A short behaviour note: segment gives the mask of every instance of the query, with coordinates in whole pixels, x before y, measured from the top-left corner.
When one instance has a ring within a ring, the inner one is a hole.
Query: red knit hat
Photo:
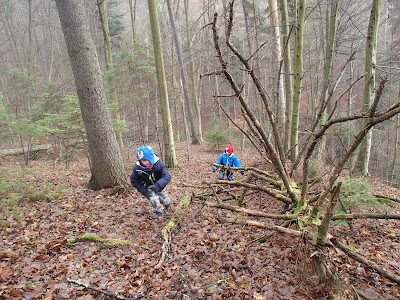
[[[230,143],[226,146],[225,151],[230,155],[233,153],[234,149],[234,148],[231,142],[228,142]]]

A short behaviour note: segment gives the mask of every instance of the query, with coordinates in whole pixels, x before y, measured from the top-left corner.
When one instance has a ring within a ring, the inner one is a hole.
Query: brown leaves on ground
[[[252,227],[217,223],[216,214],[232,215],[234,213],[206,207],[200,200],[194,200],[185,215],[181,227],[173,235],[171,249],[162,268],[155,269],[161,255],[162,240],[161,231],[174,214],[168,211],[164,217],[154,221],[150,220],[151,208],[146,199],[133,190],[128,194],[114,194],[112,190],[92,191],[83,188],[91,176],[86,160],[72,162],[69,169],[44,161],[33,162],[30,168],[40,168],[41,174],[36,181],[68,186],[61,198],[42,201],[21,201],[20,205],[12,211],[1,207],[0,276],[0,299],[111,299],[110,296],[70,283],[68,279],[78,281],[123,298],[132,298],[141,293],[153,299],[322,299],[328,295],[324,286],[319,284],[312,272],[307,253],[302,240],[275,234],[263,244],[250,242],[266,234],[264,230]],[[357,220],[353,222],[356,231],[352,233],[343,225],[335,226],[335,234],[357,249],[364,255],[399,275],[400,237],[397,221]],[[206,151],[203,146],[191,146],[191,160],[187,162],[186,143],[176,145],[180,168],[170,170],[173,178],[167,190],[175,206],[181,199],[204,191],[203,181],[215,180],[218,173],[211,173],[211,163],[215,162],[220,154]],[[336,269],[341,280],[377,299],[396,299],[400,293],[397,286],[351,259],[339,250],[331,249],[329,255],[332,269]],[[76,238],[85,233],[93,233],[104,239],[115,238],[131,241],[127,247],[102,247],[94,242],[69,243],[67,239]],[[270,212],[281,204],[256,193],[246,207]],[[237,149],[236,154],[243,165],[257,165],[259,161],[253,151]],[[134,162],[126,161],[127,180]],[[243,176],[238,172],[234,177],[240,180]],[[399,211],[398,204],[392,208]],[[254,219],[271,222],[260,218]]]

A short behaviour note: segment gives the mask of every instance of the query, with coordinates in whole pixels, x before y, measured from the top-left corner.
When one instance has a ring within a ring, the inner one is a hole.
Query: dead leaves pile
[[[161,231],[173,214],[170,210],[160,220],[152,221],[148,217],[152,213],[148,202],[135,191],[130,194],[114,194],[109,189],[96,192],[84,189],[83,185],[88,181],[90,173],[86,161],[74,162],[67,171],[61,167],[53,168],[50,162],[33,162],[33,167],[42,168],[42,174],[37,182],[51,182],[56,185],[66,184],[67,188],[61,198],[42,201],[23,200],[13,212],[1,207],[0,274],[0,299],[113,299],[106,295],[72,283],[68,279],[76,280],[120,297],[120,299],[145,296],[152,299],[319,299],[327,295],[325,289],[317,283],[302,247],[302,241],[276,234],[264,244],[249,242],[266,234],[264,230],[245,226],[219,224],[215,217],[217,210],[205,207],[199,200],[193,202],[185,214],[182,225],[173,235],[171,249],[162,268],[156,269],[161,255],[162,242]],[[389,269],[400,271],[399,251],[400,247],[398,224],[394,221],[377,221],[372,225],[362,221],[355,221],[356,233],[350,233],[346,226],[338,227],[338,234],[346,237],[356,248],[383,263]],[[211,163],[215,162],[219,154],[208,152],[200,146],[191,146],[192,158],[190,162],[186,161],[186,144],[177,144],[180,169],[169,170],[174,178],[167,190],[175,204],[183,198],[202,191],[202,182],[215,179],[216,174],[211,172]],[[395,299],[399,293],[396,286],[363,267],[340,252],[332,250],[331,258],[341,277],[350,284],[383,299]],[[92,233],[104,239],[122,239],[130,242],[122,247],[103,247],[91,241],[69,243],[67,239],[76,238],[86,233]],[[237,156],[243,160],[252,158],[252,154],[243,151],[243,157],[238,150]],[[126,173],[128,178],[132,162],[127,162]]]

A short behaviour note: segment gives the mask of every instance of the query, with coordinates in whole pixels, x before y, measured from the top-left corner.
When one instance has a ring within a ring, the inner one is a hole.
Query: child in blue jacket
[[[137,152],[137,159],[130,177],[131,184],[142,194],[146,197],[152,206],[155,212],[151,217],[153,220],[163,216],[164,207],[161,204],[167,209],[171,208],[171,202],[168,196],[164,190],[166,186],[171,180],[171,176],[161,160],[155,155],[151,146],[141,146]]]
[[[232,167],[241,167],[241,165],[237,157],[233,154],[234,148],[231,142],[229,142],[225,149],[225,153],[221,154],[217,162],[215,163],[218,165],[226,165]],[[228,181],[233,181],[233,172],[230,170],[223,167],[221,167],[218,177],[218,180],[223,180],[226,174],[226,176]],[[218,166],[214,166],[211,171],[214,172],[218,169]],[[244,171],[241,171],[242,174],[244,174]]]

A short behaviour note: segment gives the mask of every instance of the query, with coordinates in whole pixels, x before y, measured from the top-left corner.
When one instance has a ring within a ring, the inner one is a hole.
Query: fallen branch
[[[161,267],[164,263],[169,252],[172,239],[172,234],[180,225],[184,216],[183,211],[185,208],[189,207],[190,204],[192,199],[187,197],[187,198],[182,199],[178,204],[177,208],[175,210],[174,215],[168,223],[162,230],[163,243],[162,248],[162,252],[160,260],[156,266],[155,268],[157,269]]]
[[[248,225],[266,229],[270,230],[274,230],[280,233],[282,233],[297,236],[295,237],[300,237],[304,236],[305,232],[289,229],[281,226],[273,225],[268,225],[264,223],[260,222],[242,219],[236,218],[222,218],[221,216],[217,216],[217,219],[222,223],[231,223],[243,225]]]
[[[388,199],[392,201],[400,203],[400,199],[399,199],[392,197],[378,194],[374,194],[372,195],[378,198]]]
[[[132,297],[127,298],[127,297],[122,296],[118,295],[112,293],[98,288],[90,285],[86,283],[81,282],[77,280],[72,280],[74,279],[67,278],[67,281],[74,284],[85,287],[86,288],[97,292],[117,299],[128,300],[145,298],[149,297],[147,296],[142,292]]]
[[[241,186],[246,187],[250,189],[257,190],[264,192],[269,195],[283,202],[289,206],[292,202],[290,198],[282,195],[277,192],[270,189],[264,187],[260,187],[256,185],[245,183],[238,181],[218,180],[214,183],[223,184],[228,184],[234,186]]]
[[[334,215],[331,220],[336,220],[363,219],[387,219],[385,220],[391,219],[395,219],[400,220],[400,215],[396,214],[380,213],[369,213],[361,214],[356,213],[352,214],[342,214]]]
[[[338,239],[334,238],[330,238],[330,241],[338,248],[344,252],[349,256],[365,265],[369,268],[374,270],[379,274],[392,281],[398,284],[400,284],[400,277],[388,271],[383,268],[381,268],[375,263],[366,259],[366,258],[359,254],[353,251],[348,247],[342,243],[336,240]]]
[[[207,202],[205,203],[210,207],[214,207],[226,209],[237,212],[242,212],[250,215],[269,218],[276,219],[293,220],[297,218],[297,214],[288,214],[282,215],[284,214],[271,214],[253,210],[221,203]]]

